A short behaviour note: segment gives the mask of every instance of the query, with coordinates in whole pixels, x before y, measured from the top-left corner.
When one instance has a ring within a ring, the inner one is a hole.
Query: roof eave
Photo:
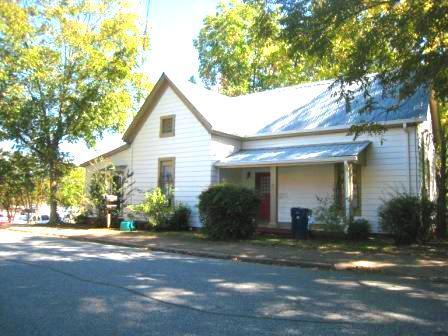
[[[233,134],[228,133],[212,129],[210,132],[213,135],[226,137],[238,140],[245,140],[245,138],[244,137]]]
[[[342,162],[346,161],[353,162],[359,162],[359,155],[354,156],[346,156],[326,158],[301,160],[287,160],[272,162],[252,162],[230,163],[223,163],[219,162],[215,163],[215,167],[222,168],[247,168],[256,167],[279,166],[304,165],[315,164],[319,164],[321,163],[326,164]]]
[[[246,141],[250,141],[268,139],[283,138],[296,136],[307,135],[313,135],[345,132],[349,131],[352,125],[347,126],[346,125],[340,126],[317,128],[305,130],[300,130],[288,131],[263,135],[259,135],[247,136],[241,138]],[[401,127],[405,123],[410,126],[415,125],[424,121],[424,118],[412,118],[408,119],[402,119],[379,123],[378,124],[384,126],[388,128]]]
[[[131,146],[130,145],[126,143],[126,144],[120,146],[112,150],[97,156],[91,159],[80,164],[78,165],[81,167],[86,167],[93,163],[100,158],[107,158],[112,156],[129,148]]]

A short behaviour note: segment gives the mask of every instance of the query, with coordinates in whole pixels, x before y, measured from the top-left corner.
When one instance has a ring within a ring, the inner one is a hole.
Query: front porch
[[[236,153],[216,164],[218,170],[219,182],[233,183],[257,190],[261,198],[261,204],[258,219],[260,228],[286,233],[291,228],[290,211],[291,207],[302,207],[314,209],[319,205],[318,198],[332,198],[344,209],[346,218],[362,215],[361,198],[361,186],[362,166],[366,163],[363,153],[370,143],[366,142],[360,143],[354,142],[349,144],[340,144],[305,146],[256,150],[244,150]]]

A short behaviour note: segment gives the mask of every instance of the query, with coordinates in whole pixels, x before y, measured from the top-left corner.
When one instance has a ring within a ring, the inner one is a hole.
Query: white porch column
[[[278,167],[274,166],[270,168],[270,226],[274,226],[277,227],[278,225],[277,214],[278,216],[277,201],[278,185],[277,187],[278,173],[277,168]]]
[[[221,182],[221,172],[219,167],[216,167],[216,180],[215,184],[220,184]]]
[[[344,185],[345,207],[345,216],[347,221],[349,221],[351,217],[352,213],[352,208],[351,210],[352,205],[353,193],[353,165],[347,161],[344,161]]]

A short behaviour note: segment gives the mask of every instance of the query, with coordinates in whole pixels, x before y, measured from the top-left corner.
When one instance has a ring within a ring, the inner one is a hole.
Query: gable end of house
[[[172,89],[176,95],[187,107],[190,111],[208,132],[211,133],[212,129],[211,125],[179,89],[168,77],[165,73],[163,73],[151,92],[148,96],[137,114],[123,135],[123,140],[130,145],[139,131],[152,112],[162,96],[168,87]]]

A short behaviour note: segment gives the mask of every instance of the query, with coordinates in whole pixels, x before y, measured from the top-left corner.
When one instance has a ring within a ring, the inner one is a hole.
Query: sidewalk
[[[239,261],[290,266],[313,267],[322,269],[366,271],[403,277],[420,278],[427,279],[431,281],[448,283],[448,255],[439,255],[399,253],[375,253],[323,251],[297,248],[285,246],[268,246],[258,245],[248,242],[216,242],[191,238],[186,234],[182,236],[143,232],[121,232],[117,230],[99,229],[89,229],[22,226],[13,226],[5,229],[10,230],[33,233],[33,234],[131,247],[145,248],[149,250],[182,254]]]

